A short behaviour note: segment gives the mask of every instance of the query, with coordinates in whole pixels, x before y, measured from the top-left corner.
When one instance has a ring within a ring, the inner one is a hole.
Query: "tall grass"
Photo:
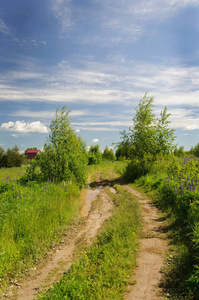
[[[100,300],[115,299],[124,299],[124,292],[127,286],[130,282],[133,283],[131,279],[132,270],[135,266],[136,256],[138,248],[138,235],[140,227],[140,210],[137,201],[124,188],[117,186],[117,194],[115,195],[109,193],[115,203],[116,207],[113,215],[106,223],[103,227],[103,230],[99,236],[97,241],[85,254],[79,261],[74,264],[69,271],[60,282],[42,296],[40,296],[40,299],[54,299],[58,300],[67,299],[81,300],[90,299]],[[108,186],[106,189],[108,193]]]
[[[6,188],[1,190],[0,199],[0,278],[2,285],[7,281],[16,277],[28,267],[32,265],[40,259],[49,249],[52,243],[58,241],[63,233],[70,224],[78,215],[80,207],[80,201],[78,200],[79,190],[75,185],[69,185],[50,183],[46,183],[28,182],[25,184],[15,180],[6,181]]]

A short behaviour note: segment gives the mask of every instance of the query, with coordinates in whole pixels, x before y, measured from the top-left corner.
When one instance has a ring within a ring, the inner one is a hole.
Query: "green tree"
[[[196,146],[192,147],[192,148],[190,152],[197,157],[199,157],[199,142]]]
[[[4,150],[1,146],[0,149],[0,168],[7,166],[6,165],[5,151]]]
[[[117,160],[124,159],[122,158],[128,159],[130,158],[131,150],[131,140],[128,133],[124,130],[125,131],[120,132],[121,137],[120,137],[122,141],[116,144],[116,148],[115,155],[117,159]]]
[[[115,156],[112,148],[110,148],[110,149],[106,146],[102,155],[102,158],[108,160],[115,160]]]
[[[185,154],[184,148],[185,147],[181,146],[178,148],[176,147],[178,146],[176,146],[173,153],[174,153],[174,155],[178,157],[182,157],[186,155]]]
[[[169,123],[168,118],[170,114],[167,113],[167,108],[165,107],[163,111],[160,115],[160,119],[156,118],[154,111],[153,113],[154,101],[154,97],[148,97],[146,93],[145,96],[140,100],[137,108],[136,109],[136,113],[133,119],[133,125],[130,129],[129,133],[130,147],[130,155],[131,159],[127,167],[126,171],[126,175],[133,180],[138,177],[144,175],[150,171],[154,163],[157,159],[160,154],[165,155],[169,153],[173,150],[174,133],[174,129],[169,129],[168,126]]]
[[[35,164],[39,163],[42,175],[42,177],[44,180],[56,178],[58,180],[67,180],[75,179],[79,185],[85,184],[86,176],[86,171],[87,159],[86,146],[82,139],[76,135],[74,130],[71,126],[69,117],[70,109],[69,111],[65,105],[61,110],[59,108],[56,110],[55,119],[51,121],[49,138],[48,139],[44,146],[44,151],[39,154],[36,159],[35,162],[31,162],[33,168],[28,172],[34,174],[35,170]]]
[[[6,155],[6,167],[10,168],[13,167],[19,167],[21,166],[23,161],[23,156],[19,153],[19,149],[16,144],[12,149],[8,148],[5,155]]]
[[[97,145],[91,145],[89,149],[88,156],[89,165],[94,164],[99,164],[102,160],[102,153],[100,151],[98,143]]]

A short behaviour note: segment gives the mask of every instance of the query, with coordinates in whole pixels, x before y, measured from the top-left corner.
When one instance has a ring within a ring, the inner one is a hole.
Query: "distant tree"
[[[91,145],[89,149],[88,156],[88,163],[89,165],[94,164],[99,164],[102,160],[102,153],[100,151],[98,143],[97,145]]]
[[[0,148],[0,168],[1,168],[6,166],[5,157],[5,152],[3,148],[1,146]]]
[[[112,148],[110,148],[110,149],[106,146],[103,153],[102,154],[102,158],[108,160],[115,160],[115,156]]]
[[[6,155],[6,167],[10,168],[13,167],[19,167],[21,166],[23,161],[23,156],[19,153],[19,149],[16,144],[12,149],[8,148],[5,155]]]
[[[199,157],[199,142],[197,145],[191,148],[190,152],[197,157]]]
[[[174,153],[174,155],[178,157],[182,157],[185,156],[184,146],[180,146],[178,149],[177,146],[176,146],[173,153]]]
[[[118,160],[123,158],[128,159],[130,158],[131,152],[131,140],[129,134],[125,130],[121,132],[120,131],[121,139],[122,141],[116,144],[116,148],[115,155],[117,159]]]

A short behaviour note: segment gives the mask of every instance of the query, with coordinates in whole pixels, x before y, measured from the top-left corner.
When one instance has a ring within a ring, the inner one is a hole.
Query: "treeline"
[[[0,168],[5,168],[20,167],[24,161],[24,155],[22,155],[19,153],[19,149],[16,145],[12,148],[9,148],[5,151],[1,146],[0,149]]]

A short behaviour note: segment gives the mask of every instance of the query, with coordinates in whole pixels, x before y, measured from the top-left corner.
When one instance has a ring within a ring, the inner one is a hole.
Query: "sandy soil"
[[[164,264],[164,260],[166,252],[168,246],[163,233],[162,229],[164,225],[161,219],[155,206],[150,203],[149,199],[146,198],[146,196],[131,188],[127,186],[128,190],[137,197],[138,200],[141,204],[142,213],[143,217],[144,225],[140,246],[140,250],[138,260],[137,262],[138,266],[135,271],[135,275],[132,277],[136,280],[136,284],[133,287],[132,291],[126,296],[125,300],[137,300],[135,299],[144,300],[157,300],[164,299],[164,297],[160,296],[160,290],[158,286],[161,276],[161,269]]]
[[[81,212],[81,217],[86,219],[85,225],[80,228],[76,229],[70,233],[70,237],[63,241],[61,246],[56,251],[51,258],[42,269],[38,270],[38,273],[35,268],[35,276],[25,282],[21,285],[13,286],[13,291],[11,291],[6,295],[6,299],[26,300],[30,300],[35,299],[36,295],[42,291],[48,289],[54,282],[58,282],[66,271],[70,268],[74,260],[74,256],[75,252],[83,241],[85,247],[90,246],[96,236],[99,229],[104,221],[112,215],[113,204],[108,198],[103,189],[90,190],[87,191],[87,197],[84,205]],[[91,211],[91,202],[95,200],[95,199],[100,192],[100,199],[95,206],[96,207]]]

